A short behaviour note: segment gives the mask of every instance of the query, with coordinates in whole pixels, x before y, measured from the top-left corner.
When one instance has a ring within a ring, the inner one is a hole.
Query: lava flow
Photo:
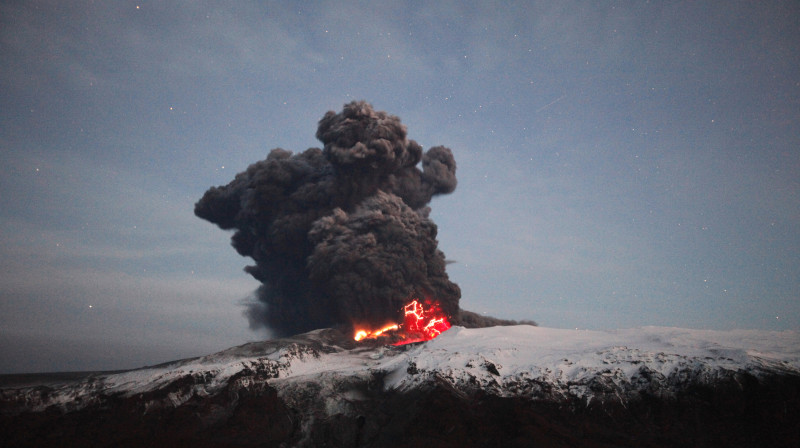
[[[391,344],[395,346],[430,340],[436,337],[451,327],[447,318],[436,303],[426,302],[427,311],[420,301],[415,300],[404,307],[404,322],[400,324],[393,324],[374,331],[369,331],[361,329],[357,330],[354,337],[357,342],[367,338],[376,338],[389,332],[400,339]]]

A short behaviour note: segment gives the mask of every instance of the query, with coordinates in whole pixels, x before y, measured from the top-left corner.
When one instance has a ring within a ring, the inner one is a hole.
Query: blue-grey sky
[[[241,270],[248,263],[229,246],[229,234],[194,216],[192,208],[208,187],[225,183],[276,146],[297,152],[321,144],[313,137],[322,114],[359,98],[402,118],[410,136],[426,148],[441,144],[452,148],[458,165],[458,189],[432,202],[440,247],[451,261],[447,271],[462,290],[462,308],[503,318],[532,319],[548,327],[604,329],[652,325],[715,328],[800,329],[800,4],[794,1],[554,2],[279,2],[3,1],[0,10],[0,268],[0,372],[123,369],[203,354],[266,336],[249,330],[241,304],[259,284]]]

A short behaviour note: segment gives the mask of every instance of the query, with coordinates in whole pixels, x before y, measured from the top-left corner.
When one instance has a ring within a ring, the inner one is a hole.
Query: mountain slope
[[[211,355],[124,372],[91,374],[78,378],[0,377],[1,430],[17,445],[35,445],[56,440],[66,444],[135,446],[143,443],[186,444],[201,446],[409,446],[434,440],[437,446],[528,446],[537,441],[545,446],[673,446],[686,445],[746,446],[767,442],[771,446],[790,446],[800,438],[800,336],[796,332],[708,331],[652,327],[611,331],[581,331],[518,326],[471,329],[456,327],[427,343],[396,347],[356,343],[334,330],[319,330],[292,338],[246,344]]]

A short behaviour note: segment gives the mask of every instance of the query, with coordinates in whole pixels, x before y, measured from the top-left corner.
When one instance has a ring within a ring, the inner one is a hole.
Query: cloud
[[[436,300],[449,318],[458,319],[460,290],[447,278],[443,253],[437,247],[435,224],[429,218],[427,205],[433,196],[452,192],[456,186],[454,158],[450,149],[439,146],[424,152],[419,144],[406,137],[406,129],[398,117],[373,109],[368,103],[355,101],[345,105],[341,113],[329,112],[320,120],[316,135],[324,145],[324,149],[312,148],[297,154],[275,148],[264,161],[254,163],[227,185],[209,189],[196,205],[194,213],[226,230],[233,229],[232,244],[240,255],[251,257],[256,263],[245,270],[263,283],[249,313],[252,326],[264,325],[280,334],[293,334],[333,325],[378,324],[400,320],[402,307],[414,298]]]

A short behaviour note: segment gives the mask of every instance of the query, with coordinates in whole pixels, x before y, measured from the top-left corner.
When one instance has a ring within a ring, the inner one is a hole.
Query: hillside
[[[652,327],[610,331],[582,331],[523,326],[471,329],[455,327],[430,342],[394,347],[371,342],[356,343],[333,329],[319,330],[290,338],[246,344],[211,355],[123,372],[58,375],[50,374],[0,376],[0,429],[8,446],[36,446],[58,444],[70,446],[190,445],[195,446],[416,446],[433,443],[440,446],[796,446],[800,438],[800,336],[797,332],[713,331]]]

